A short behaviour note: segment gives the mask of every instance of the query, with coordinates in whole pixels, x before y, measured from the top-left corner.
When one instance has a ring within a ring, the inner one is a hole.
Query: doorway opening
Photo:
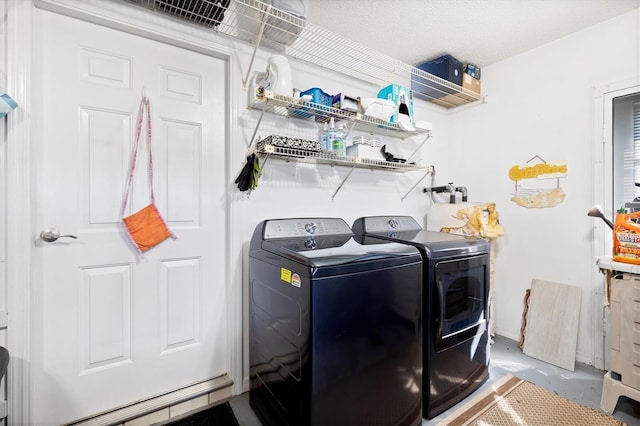
[[[640,195],[640,186],[636,189],[635,182],[640,182],[640,141],[633,142],[633,104],[640,102],[640,81],[636,78],[631,81],[596,89],[594,96],[593,111],[593,205],[601,205],[605,217],[615,220],[616,210]],[[593,317],[593,341],[594,367],[604,370],[608,369],[609,359],[608,342],[609,318],[608,308],[603,305],[605,284],[603,275],[594,270],[593,274],[594,312],[601,313]],[[603,221],[595,220],[592,237],[592,259],[602,256],[611,255],[613,243],[612,231]],[[633,165],[636,161],[639,166],[639,172],[636,178]],[[639,160],[633,159],[636,154]]]

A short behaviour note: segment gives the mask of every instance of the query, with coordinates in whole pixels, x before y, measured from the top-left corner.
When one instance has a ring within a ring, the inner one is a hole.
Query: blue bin
[[[445,55],[438,58],[416,65],[416,68],[460,86],[462,86],[462,82],[463,66],[462,62],[450,55]],[[412,88],[415,97],[427,100],[437,98],[456,93],[456,91],[442,85],[428,81],[414,74],[412,76]]]

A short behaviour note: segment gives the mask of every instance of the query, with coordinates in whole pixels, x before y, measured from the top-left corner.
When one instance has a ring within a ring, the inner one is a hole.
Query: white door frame
[[[12,353],[7,377],[9,425],[31,424],[30,390],[32,386],[30,374],[31,333],[31,284],[38,271],[32,271],[33,242],[38,237],[32,234],[32,207],[36,194],[32,170],[30,110],[38,99],[33,99],[30,90],[32,78],[31,61],[34,7],[46,9],[222,59],[227,63],[226,97],[229,101],[227,110],[226,163],[231,164],[231,141],[235,140],[234,117],[238,112],[241,87],[235,51],[232,47],[199,35],[198,30],[181,31],[179,23],[171,28],[161,25],[162,20],[142,10],[133,14],[121,12],[131,8],[122,4],[100,0],[6,0],[7,76],[7,90],[20,106],[7,116],[6,157],[7,197],[6,216],[7,230],[4,242],[7,248],[6,271],[9,318],[7,332],[7,345]],[[229,256],[227,283],[229,322],[230,371],[234,384],[234,394],[242,393],[242,293],[241,278],[235,273],[240,269],[234,256]],[[242,250],[242,243],[234,242],[233,235],[237,235],[240,224],[235,221],[235,208],[227,190],[227,206],[226,243],[231,254]],[[227,189],[233,179],[227,169]]]
[[[6,267],[8,324],[7,331],[7,345],[10,350],[11,359],[7,376],[9,425],[30,424],[29,407],[30,377],[29,373],[30,355],[30,282],[31,233],[30,128],[29,116],[30,100],[30,51],[33,7],[31,3],[19,0],[7,0],[7,23],[6,27],[7,43],[7,90],[20,106],[7,116],[6,150],[7,198],[6,212],[6,233],[5,242],[7,249]]]
[[[612,161],[613,137],[613,100],[618,97],[640,92],[640,76],[634,79],[600,87],[594,88],[593,107],[593,142],[592,146],[594,170],[593,177],[593,201],[592,206],[601,205],[606,216],[614,220],[614,213],[611,208],[613,178]],[[603,305],[604,289],[604,276],[596,271],[595,266],[593,271],[594,307],[593,312],[597,313],[593,318],[593,351],[594,367],[601,369],[607,368],[607,357],[605,352],[608,345],[606,341],[608,315],[606,309]],[[610,256],[612,252],[612,236],[611,229],[598,219],[594,219],[594,228],[592,244],[592,257],[594,264],[597,256]]]

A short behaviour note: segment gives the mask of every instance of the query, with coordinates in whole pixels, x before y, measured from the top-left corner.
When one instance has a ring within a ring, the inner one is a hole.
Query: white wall
[[[334,167],[323,164],[314,165],[271,159],[264,165],[258,188],[249,194],[240,192],[234,187],[233,203],[243,216],[243,234],[236,237],[248,241],[257,223],[269,218],[325,216],[330,217],[342,217],[350,224],[357,218],[364,215],[389,214],[401,214],[412,215],[420,222],[424,224],[430,199],[422,193],[422,188],[430,182],[429,176],[407,195],[412,186],[424,176],[427,170],[399,173],[356,168],[332,201],[332,196],[350,170],[346,167]],[[432,121],[435,135],[428,140],[414,157],[424,165],[434,165],[438,173],[447,174],[449,153],[448,140],[449,116],[446,110],[418,101],[415,107],[416,119]],[[291,60],[294,85],[303,90],[318,86],[328,93],[344,92],[356,96],[375,97],[380,87],[337,75],[326,69],[317,70],[307,64]],[[242,107],[237,118],[237,133],[230,167],[234,179],[245,162],[246,147],[252,135],[259,115],[258,111],[246,109],[246,92],[242,92]],[[265,114],[257,135],[264,137],[273,133],[310,139],[317,139],[322,125]],[[403,140],[380,136],[381,141],[387,145],[387,150],[399,156],[407,158],[418,148],[425,136],[416,136]],[[256,61],[254,70],[264,70],[268,54],[265,50]]]
[[[469,187],[470,201],[496,201],[506,235],[498,240],[496,266],[496,333],[519,340],[524,295],[533,278],[575,285],[583,288],[577,351],[578,360],[592,363],[594,318],[594,292],[601,283],[592,251],[593,219],[585,215],[593,202],[592,184],[594,180],[592,120],[594,88],[640,77],[640,9],[639,9],[483,69],[482,79],[483,93],[489,96],[489,103],[457,113],[451,117],[449,135],[450,171],[457,184]],[[568,176],[560,181],[567,198],[554,208],[534,209],[520,207],[509,199],[514,186],[507,173],[511,166],[523,163],[537,155],[550,162],[559,161],[568,163]]]

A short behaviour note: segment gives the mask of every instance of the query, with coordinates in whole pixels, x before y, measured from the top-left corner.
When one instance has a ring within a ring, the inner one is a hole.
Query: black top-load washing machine
[[[419,249],[423,258],[423,326],[423,415],[429,420],[464,399],[488,379],[489,351],[490,340],[488,331],[489,315],[490,245],[483,239],[424,230],[411,216],[378,216],[358,218],[351,227],[357,238],[367,237],[372,240],[399,242]]]
[[[422,383],[422,260],[418,250],[410,246],[389,242],[373,245],[362,245],[354,240],[352,231],[344,220],[336,218],[266,219],[255,230],[250,244],[249,263],[250,367],[250,404],[264,425],[420,425],[422,417],[421,387]]]

